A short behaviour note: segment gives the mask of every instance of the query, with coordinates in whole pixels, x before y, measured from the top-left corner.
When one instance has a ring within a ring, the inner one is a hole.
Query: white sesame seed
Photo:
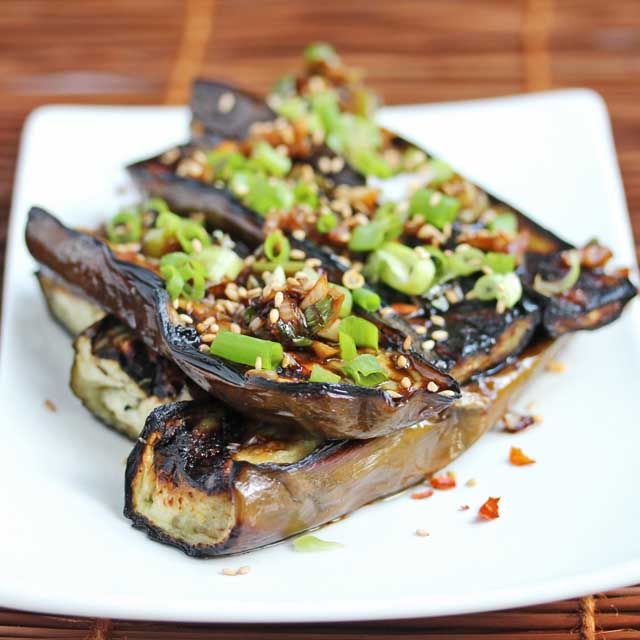
[[[245,575],[249,573],[251,569],[249,568],[251,567],[244,565],[246,566],[241,566],[238,570],[238,574],[241,575]]]
[[[306,253],[300,249],[292,249],[290,253],[290,257],[294,260],[304,260],[306,257]]]
[[[318,166],[319,170],[323,173],[330,173],[332,170],[332,163],[331,158],[325,156],[321,156],[318,161]]]
[[[433,324],[437,326],[443,327],[445,324],[445,320],[442,316],[438,315],[432,315],[430,319]]]
[[[448,332],[444,330],[437,330],[432,332],[431,337],[434,340],[438,342],[446,340],[448,337]]]
[[[200,338],[203,343],[212,343],[216,336],[211,333],[201,334]]]
[[[439,394],[440,395],[444,397],[453,397],[456,395],[454,391],[450,390],[442,390],[444,391],[440,391]]]
[[[306,234],[304,230],[301,229],[297,229],[292,232],[293,239],[294,238],[299,241],[301,241],[305,239],[306,238]]]
[[[437,206],[440,202],[442,199],[442,194],[439,192],[434,192],[431,196],[429,200],[429,204],[432,206]]]
[[[233,301],[238,301],[238,295],[237,286],[233,283],[228,283],[225,288],[225,296]]]
[[[271,324],[273,324],[277,323],[280,317],[280,315],[278,309],[274,308],[269,312],[269,320]]]
[[[219,112],[225,114],[230,112],[234,108],[236,101],[235,96],[230,92],[225,92],[220,95],[217,106]]]
[[[422,342],[421,345],[422,350],[426,352],[432,351],[435,346],[435,341],[430,339]]]
[[[254,333],[259,330],[262,326],[263,322],[262,318],[258,317],[254,317],[249,324],[249,330]]]
[[[434,393],[438,391],[438,386],[435,382],[431,381],[428,382],[427,387],[428,391],[432,392]]]
[[[404,350],[408,350],[411,348],[412,344],[412,339],[410,336],[406,336],[403,342],[403,348]]]
[[[222,570],[222,574],[226,576],[235,576],[239,573],[237,569],[229,568],[225,568]]]
[[[195,238],[192,241],[192,246],[195,252],[197,253],[201,252],[203,248],[202,243],[199,239]]]
[[[306,267],[313,268],[320,267],[322,263],[320,259],[316,258],[310,258],[305,261],[305,265]]]
[[[502,314],[506,311],[506,306],[503,300],[498,300],[496,304],[496,311],[498,314]]]
[[[419,326],[415,327],[415,332],[419,335],[425,335],[427,331],[426,327],[421,325],[422,326]]]
[[[344,167],[345,163],[343,158],[339,156],[337,156],[332,160],[331,169],[333,173],[339,173]]]
[[[410,389],[412,383],[410,378],[405,376],[401,379],[400,383],[403,388],[408,390],[409,389]]]
[[[199,347],[199,351],[203,353],[209,352],[209,345],[207,344],[201,344]]]
[[[408,365],[408,359],[403,355],[399,355],[396,361],[396,364],[398,368],[403,369],[407,367]]]
[[[187,324],[193,324],[193,318],[190,316],[186,314],[179,314],[179,316],[180,320],[181,320]]]
[[[233,333],[239,334],[241,333],[241,329],[239,325],[236,323],[231,323],[230,326],[230,331]]]
[[[465,486],[470,487],[475,487],[477,484],[477,480],[473,478],[469,478],[465,483]]]
[[[246,292],[246,298],[251,299],[259,296],[262,295],[262,289],[261,287],[258,287],[250,289]]]
[[[274,301],[274,305],[277,309],[278,308],[280,307],[284,300],[284,295],[282,291],[278,291],[275,295]]]
[[[403,397],[402,394],[392,390],[387,390],[386,393],[391,397],[395,399],[401,398]]]
[[[430,535],[429,532],[424,529],[420,528],[415,531],[415,535],[419,537],[427,537]]]

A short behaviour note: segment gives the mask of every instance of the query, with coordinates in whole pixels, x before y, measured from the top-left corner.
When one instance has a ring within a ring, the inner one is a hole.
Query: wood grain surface
[[[2,265],[14,169],[22,123],[31,110],[46,103],[181,104],[187,101],[192,77],[198,75],[226,78],[258,91],[266,91],[274,77],[295,68],[302,47],[313,39],[333,41],[348,62],[367,69],[369,80],[389,104],[465,99],[567,87],[589,87],[601,93],[610,111],[638,252],[640,248],[640,6],[639,0],[389,0],[345,1],[260,0],[4,0],[0,5],[0,260]],[[0,639],[21,637],[46,638],[296,638],[399,637],[544,639],[577,638],[640,638],[640,588],[513,612],[410,622],[253,629],[249,628],[158,625],[62,618],[0,611]]]

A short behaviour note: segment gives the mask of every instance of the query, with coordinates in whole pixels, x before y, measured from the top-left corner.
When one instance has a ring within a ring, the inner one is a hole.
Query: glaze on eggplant
[[[73,392],[90,412],[104,423],[133,440],[138,437],[150,412],[159,406],[173,402],[205,397],[204,393],[187,379],[180,369],[148,348],[139,337],[114,317],[108,315],[85,330],[74,340],[74,359],[71,373],[70,386]]]
[[[71,286],[80,288],[89,299],[124,322],[143,338],[147,345],[173,362],[200,387],[242,412],[261,415],[265,419],[293,422],[329,437],[369,438],[399,429],[440,413],[459,396],[459,388],[455,380],[430,365],[416,353],[407,351],[406,356],[414,370],[425,379],[424,386],[400,398],[393,398],[382,390],[345,384],[327,384],[307,382],[282,382],[258,375],[247,376],[239,365],[198,352],[199,339],[193,327],[180,325],[161,278],[143,267],[117,259],[105,243],[92,236],[67,228],[45,210],[34,208],[30,211],[26,234],[27,245],[35,259],[58,274]],[[388,326],[381,334],[382,343],[400,339]],[[434,393],[426,390],[426,380],[433,380],[440,391]]]
[[[143,432],[127,460],[124,515],[153,539],[178,548],[190,556],[207,557],[244,552],[280,541],[338,518],[373,500],[396,493],[423,480],[426,475],[441,469],[475,442],[502,416],[511,400],[524,383],[551,357],[557,345],[549,342],[532,349],[501,372],[465,388],[462,398],[438,421],[424,422],[387,436],[363,440],[318,442],[301,431],[272,431],[270,427],[242,417],[216,403],[179,403],[159,408],[150,414]]]

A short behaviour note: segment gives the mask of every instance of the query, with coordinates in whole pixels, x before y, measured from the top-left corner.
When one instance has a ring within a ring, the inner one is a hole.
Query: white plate
[[[66,336],[50,322],[32,274],[34,266],[23,244],[24,217],[31,203],[48,207],[70,224],[89,224],[116,210],[119,200],[133,197],[115,193],[126,181],[122,165],[184,139],[188,116],[183,108],[55,107],[41,108],[31,115],[24,132],[12,214],[5,293],[0,391],[2,459],[0,551],[0,605],[62,614],[199,621],[322,621],[450,614],[526,605],[640,582],[640,432],[637,407],[640,375],[639,307],[636,302],[615,326],[575,338],[564,354],[566,374],[544,373],[522,402],[535,398],[545,423],[517,436],[492,432],[453,465],[462,486],[422,502],[404,496],[367,507],[320,532],[321,537],[345,544],[342,550],[318,554],[298,554],[286,543],[237,558],[197,561],[147,539],[123,518],[123,459],[132,445],[91,418],[66,388],[72,349]],[[633,264],[631,235],[605,107],[597,96],[583,90],[466,103],[385,109],[384,123],[412,136],[564,236],[580,242],[596,235],[615,249],[618,263]],[[502,496],[500,520],[477,524],[476,509],[489,496]],[[519,445],[539,462],[531,467],[514,468],[505,461],[511,445]],[[232,578],[221,575],[221,568],[251,565],[250,575]],[[50,398],[59,410],[50,414],[42,404]],[[415,537],[416,527],[429,529],[430,538]],[[469,477],[477,478],[477,488],[463,486]]]

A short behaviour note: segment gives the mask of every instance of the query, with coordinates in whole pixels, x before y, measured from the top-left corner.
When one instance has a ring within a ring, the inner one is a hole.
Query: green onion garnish
[[[274,148],[268,143],[264,141],[260,141],[253,148],[251,158],[263,169],[269,174],[278,177],[283,177],[288,174],[291,169],[292,163],[288,156],[284,155]]]
[[[338,289],[342,293],[344,297],[339,310],[339,318],[345,318],[351,314],[353,303],[353,298],[351,290],[347,288],[337,284],[330,283],[328,287]]]
[[[169,250],[172,241],[174,237],[172,233],[164,229],[151,228],[145,233],[142,242],[142,251],[144,255],[156,258],[161,258]]]
[[[144,203],[144,209],[148,211],[155,211],[159,214],[165,212],[170,212],[168,205],[164,199],[160,198],[151,198]]]
[[[506,212],[508,213],[497,214],[492,220],[488,222],[487,227],[491,231],[503,231],[510,235],[516,235],[518,228],[518,222],[515,214]]]
[[[142,218],[138,211],[130,210],[118,212],[107,224],[106,231],[109,241],[118,244],[134,242],[139,241],[142,235]]]
[[[438,191],[423,188],[415,191],[410,200],[410,213],[412,216],[419,215],[423,217],[427,223],[429,223],[442,230],[446,224],[452,223],[455,219],[460,208],[461,204],[459,200],[453,197],[447,196]]]
[[[252,209],[259,215],[264,217],[272,211],[288,212],[294,204],[294,195],[292,189],[284,182],[258,175],[254,175],[250,181],[249,189],[248,193],[242,195],[242,200],[245,205]]]
[[[308,380],[312,382],[329,383],[336,383],[340,382],[340,376],[316,364],[313,364],[310,376]]]
[[[293,192],[295,202],[300,205],[305,205],[313,209],[317,208],[319,201],[319,197],[317,191],[317,186],[313,183],[301,181],[295,185]]]
[[[339,331],[351,337],[357,346],[366,347],[378,351],[379,332],[377,327],[372,323],[362,318],[355,316],[349,316],[340,321]]]
[[[197,240],[203,248],[211,244],[211,239],[207,231],[200,223],[187,219],[182,219],[175,232],[177,238],[183,250],[187,253],[192,253],[195,251],[193,241]]]
[[[309,63],[324,63],[328,65],[334,65],[339,63],[340,59],[336,51],[330,44],[323,42],[316,42],[308,45],[305,49],[303,55],[305,61]]]
[[[459,246],[453,254],[449,255],[445,255],[445,269],[450,277],[466,276],[481,270],[485,262],[485,256],[484,252],[476,248],[468,246]]]
[[[534,281],[533,288],[543,295],[550,297],[567,291],[573,287],[578,280],[581,270],[581,261],[579,252],[576,250],[571,250],[564,253],[569,263],[569,269],[564,277],[556,281],[547,281],[542,278],[540,274],[536,274]]]
[[[477,280],[474,286],[473,292],[478,299],[486,301],[494,299],[502,303],[508,308],[513,307],[520,299],[522,295],[522,285],[518,276],[514,272],[506,274],[497,274],[485,275]]]
[[[289,241],[279,229],[269,234],[265,240],[263,247],[264,254],[270,262],[281,263],[287,262],[289,258],[291,250]]]
[[[352,360],[358,356],[356,345],[354,339],[349,335],[345,333],[339,331],[338,338],[341,356],[341,359],[347,363]]]
[[[381,302],[380,296],[374,292],[363,287],[364,288],[357,289],[351,292],[355,304],[366,311],[373,313],[379,309]]]
[[[213,284],[217,284],[226,278],[233,280],[237,277],[244,265],[243,261],[235,252],[228,248],[217,246],[211,246],[205,248],[194,257],[205,265],[207,280]]]
[[[383,244],[385,237],[385,230],[386,226],[384,222],[380,221],[374,221],[367,224],[358,226],[354,228],[348,245],[350,250],[359,252],[372,251],[376,249]]]
[[[415,250],[396,242],[389,242],[383,244],[380,248],[370,255],[364,270],[365,276],[374,282],[381,280],[390,287],[408,295],[421,295],[429,289],[433,282],[435,274],[435,266],[430,257],[418,255]]]
[[[429,185],[434,186],[438,186],[452,179],[454,175],[454,170],[444,161],[436,159],[432,159],[427,162],[427,166],[433,175],[429,181]]]
[[[489,267],[494,273],[505,274],[514,271],[515,267],[515,258],[513,255],[509,254],[493,252],[489,252],[485,254],[484,261],[485,266]]]
[[[283,359],[283,346],[279,343],[227,331],[221,331],[211,345],[210,353],[214,355],[237,363],[255,367],[259,357],[262,369],[275,370]]]
[[[384,237],[385,241],[393,240],[399,237],[403,230],[406,215],[400,213],[393,202],[389,202],[380,206],[376,211],[374,215],[373,220],[377,222],[380,221],[385,224],[385,233]]]
[[[338,220],[334,213],[327,213],[319,216],[316,223],[316,227],[319,233],[327,233],[334,229],[337,225]]]
[[[296,552],[318,552],[329,551],[341,548],[343,548],[342,544],[336,542],[323,540],[312,535],[304,535],[293,540],[292,545]]]
[[[388,379],[388,375],[374,356],[369,354],[364,354],[358,356],[350,361],[343,364],[343,372],[357,384],[361,386],[370,387],[375,386]]]
[[[204,296],[206,275],[205,266],[194,257],[182,252],[173,252],[162,257],[160,264],[160,271],[165,280],[166,289],[172,299],[183,297],[194,300],[200,299]]]
[[[273,272],[278,267],[282,268],[287,276],[292,275],[304,269],[305,263],[301,261],[274,262],[262,261],[255,261],[251,268],[254,273],[262,274],[266,271]]]

